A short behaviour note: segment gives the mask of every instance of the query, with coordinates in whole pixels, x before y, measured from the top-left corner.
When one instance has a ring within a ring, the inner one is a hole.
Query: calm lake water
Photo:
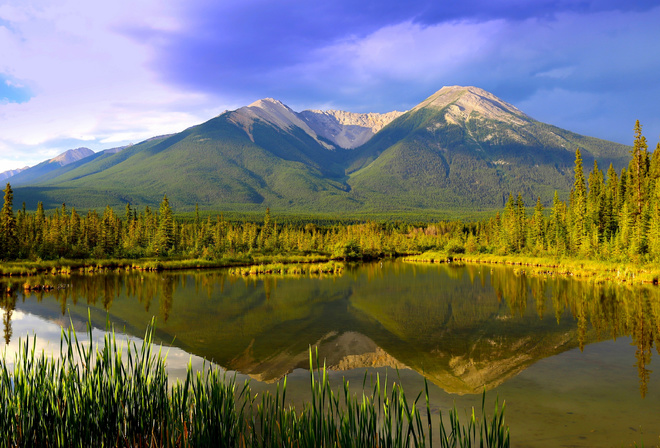
[[[222,270],[163,273],[118,272],[60,277],[54,281],[64,288],[44,293],[22,293],[23,279],[1,279],[2,292],[9,287],[15,292],[0,299],[6,356],[10,361],[21,337],[37,334],[38,348],[59,350],[60,326],[72,324],[81,332],[90,316],[100,339],[109,320],[115,328],[137,341],[154,315],[157,320],[157,340],[170,347],[167,360],[173,377],[179,377],[189,361],[201,368],[204,358],[251,381],[253,390],[271,389],[273,382],[288,374],[288,394],[294,402],[304,400],[309,388],[309,346],[316,346],[338,385],[345,376],[357,393],[366,377],[378,375],[403,384],[412,400],[424,386],[424,378],[428,379],[433,412],[481,406],[481,392],[487,389],[487,410],[492,411],[496,399],[506,400],[506,421],[510,426],[513,447],[597,446],[654,446],[660,444],[660,372],[652,372],[660,335],[660,287],[600,285],[563,278],[527,276],[509,267],[485,265],[431,265],[389,261],[348,267],[342,276],[267,276],[248,278],[232,277]]]

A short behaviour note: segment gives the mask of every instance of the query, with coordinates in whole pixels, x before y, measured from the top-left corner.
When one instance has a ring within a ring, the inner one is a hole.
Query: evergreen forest
[[[618,173],[611,164],[605,173],[596,160],[586,175],[580,150],[575,151],[574,182],[569,199],[563,202],[557,192],[551,205],[545,207],[539,198],[535,205],[524,203],[522,194],[511,192],[504,208],[489,219],[476,222],[446,221],[423,223],[411,223],[402,221],[345,223],[339,222],[318,224],[290,219],[279,222],[267,209],[262,222],[225,220],[221,214],[201,220],[198,209],[192,218],[176,218],[165,195],[158,210],[136,208],[127,203],[124,211],[116,211],[108,205],[102,213],[93,209],[83,213],[64,205],[47,214],[41,202],[35,212],[26,211],[25,205],[15,213],[13,206],[13,192],[9,182],[4,190],[4,204],[0,212],[0,258],[4,261],[16,260],[91,259],[123,258],[132,259],[155,257],[164,258],[216,260],[229,257],[249,259],[252,254],[324,255],[330,258],[365,259],[435,251],[443,252],[450,256],[458,254],[481,254],[573,257],[614,261],[651,262],[660,260],[660,143],[652,153],[637,121],[629,165]]]

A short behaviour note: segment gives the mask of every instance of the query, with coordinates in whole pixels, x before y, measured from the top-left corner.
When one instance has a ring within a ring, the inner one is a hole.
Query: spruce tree
[[[629,170],[633,190],[631,195],[634,202],[635,217],[641,215],[644,202],[645,184],[649,164],[648,151],[648,147],[646,139],[642,134],[642,129],[638,119],[634,127],[635,135],[634,144],[631,150],[631,160],[629,166]]]
[[[652,196],[650,217],[648,237],[648,251],[654,261],[660,261],[660,181],[655,185],[655,190]]]
[[[16,232],[16,221],[13,212],[13,192],[9,183],[8,182],[4,191],[4,204],[0,212],[0,259],[5,260],[11,260],[15,259],[18,253],[18,242]]]
[[[258,238],[260,247],[269,247],[270,245],[269,243],[272,236],[273,235],[274,225],[272,221],[269,207],[267,207],[262,228]]]
[[[512,194],[510,192],[502,218],[502,222],[500,236],[500,245],[504,253],[510,253],[515,250],[516,245],[515,238],[517,219],[514,199]]]
[[[564,202],[560,200],[557,191],[555,191],[550,221],[550,226],[552,230],[552,238],[554,246],[555,256],[562,254],[564,254],[567,248],[566,208],[566,206]]]
[[[106,205],[101,223],[100,242],[99,246],[102,253],[108,256],[114,256],[116,245],[116,237],[117,231],[115,221],[116,221],[113,209]]]
[[[572,200],[570,206],[572,231],[571,236],[573,247],[577,252],[580,248],[586,233],[586,228],[585,224],[586,218],[586,200],[587,192],[582,160],[579,148],[576,151],[574,175],[574,186],[572,192]]]
[[[656,145],[656,149],[653,152],[649,164],[649,180],[655,184],[660,178],[660,142]]]
[[[156,251],[158,255],[166,255],[174,247],[174,224],[173,215],[166,194],[164,197],[160,205],[159,214],[159,220],[158,229],[156,235]]]
[[[521,253],[526,243],[526,212],[524,202],[521,193],[518,193],[516,201],[516,215],[515,234],[515,238],[514,240],[517,251]]]
[[[615,233],[618,227],[617,213],[619,209],[618,186],[618,177],[616,171],[613,166],[613,164],[610,164],[607,174],[607,179],[605,201],[604,219],[606,224],[605,239],[609,240]]]
[[[543,212],[544,209],[541,200],[538,196],[532,220],[532,228],[531,230],[532,242],[536,249],[541,250],[545,249],[545,222]]]
[[[594,160],[594,166],[589,175],[588,183],[587,206],[587,229],[593,229],[597,232],[598,240],[602,241],[607,223],[605,218],[606,212],[606,196],[603,174],[599,168],[596,160]]]

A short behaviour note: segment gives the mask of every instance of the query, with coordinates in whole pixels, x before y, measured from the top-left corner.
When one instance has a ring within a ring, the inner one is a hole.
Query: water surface
[[[158,341],[174,347],[168,360],[174,372],[181,372],[191,354],[197,366],[207,359],[226,369],[251,377],[257,390],[289,374],[289,393],[294,401],[304,399],[308,386],[309,346],[316,346],[338,382],[342,376],[361,386],[365,374],[381,374],[404,384],[413,399],[429,380],[432,411],[480,405],[483,388],[488,391],[487,402],[494,404],[496,396],[507,401],[507,416],[514,446],[627,446],[643,440],[647,447],[660,443],[660,382],[651,369],[660,337],[660,288],[651,286],[596,285],[583,281],[552,277],[531,277],[509,267],[484,265],[467,266],[412,264],[397,261],[351,266],[340,276],[270,276],[245,278],[229,276],[224,270],[165,273],[118,272],[60,277],[54,281],[63,287],[50,292],[24,293],[21,286],[25,279],[3,279],[2,289],[13,291],[2,299],[4,333],[7,352],[14,351],[19,337],[35,333],[45,348],[50,340],[59,348],[59,325],[73,324],[83,330],[89,314],[95,327],[104,328],[109,320],[116,329],[136,337],[143,335],[147,324],[156,316]]]

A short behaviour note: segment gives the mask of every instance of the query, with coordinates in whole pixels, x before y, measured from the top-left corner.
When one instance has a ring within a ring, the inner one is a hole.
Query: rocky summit
[[[580,147],[587,168],[596,159],[603,170],[611,163],[618,170],[627,163],[630,147],[578,134],[537,121],[497,96],[476,87],[451,86],[440,89],[407,112],[372,113],[308,110],[297,112],[277,100],[268,97],[178,133],[154,138],[118,151],[102,151],[63,166],[50,163],[48,168],[25,176],[31,169],[10,178],[18,201],[24,201],[32,209],[40,199],[46,207],[66,203],[83,209],[126,205],[157,206],[165,193],[176,211],[200,209],[246,212],[270,210],[291,213],[372,214],[429,216],[457,212],[468,213],[501,208],[509,194],[521,193],[529,205],[539,197],[549,205],[556,190],[565,199],[572,185],[575,150]]]

